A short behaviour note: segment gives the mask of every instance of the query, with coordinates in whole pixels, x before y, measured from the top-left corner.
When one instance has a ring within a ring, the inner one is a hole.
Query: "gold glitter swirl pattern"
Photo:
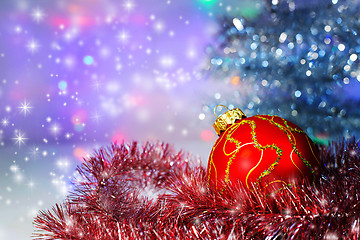
[[[217,177],[217,170],[215,165],[213,161],[213,157],[214,151],[222,140],[225,135],[226,137],[226,132],[230,130],[232,128],[228,128],[224,133],[216,142],[212,149],[209,160],[208,178],[208,183],[210,183],[211,174],[212,172],[212,168],[214,168],[215,174],[215,179],[216,189],[218,184]]]
[[[258,167],[262,160],[263,156],[263,150],[261,150],[261,154],[260,159],[256,165],[251,169],[250,170],[247,175],[245,181],[247,187],[249,188],[248,181],[249,175]]]
[[[321,165],[320,161],[319,160],[314,152],[313,147],[312,149],[312,145],[309,140],[309,138],[306,134],[306,138],[309,146],[312,153],[312,154],[316,160],[319,165]]]
[[[268,121],[279,128],[287,135],[290,142],[294,151],[303,162],[309,169],[313,175],[314,177],[314,171],[311,165],[301,154],[298,150],[296,146],[296,141],[292,133],[293,132],[306,134],[303,131],[299,129],[290,127],[285,119],[279,117],[277,118],[281,119],[286,127],[282,126],[281,124],[277,123],[273,120],[274,116],[273,115],[271,119],[266,118],[262,116],[257,115],[256,117],[263,120]],[[292,135],[293,138],[291,138]]]
[[[232,155],[228,161],[227,166],[227,167],[225,171],[226,173],[225,178],[225,182],[227,183],[231,180],[229,179],[230,167],[231,163],[232,165],[233,160],[236,156],[236,154],[233,154],[233,157]]]
[[[256,129],[256,125],[255,121],[251,120],[246,120],[246,119],[239,122],[233,124],[231,128],[228,128],[227,130],[218,141],[213,148],[210,158],[210,166],[209,170],[208,181],[210,181],[210,175],[212,167],[211,166],[215,167],[213,163],[213,154],[214,150],[221,141],[224,136],[226,136],[226,140],[224,146],[225,146],[228,141],[236,144],[237,148],[230,153],[226,153],[225,149],[223,146],[223,153],[227,156],[234,154],[230,158],[227,163],[227,167],[225,173],[225,182],[227,183],[229,182],[230,168],[231,163],[232,165],[233,160],[236,156],[236,154],[239,150],[241,148],[240,143],[238,140],[232,137],[233,132],[237,130],[241,125],[248,124],[251,128],[251,134],[253,142],[254,147],[262,151],[270,148],[275,150],[278,156],[274,163],[271,164],[268,169],[265,170],[260,176],[257,182],[259,184],[262,178],[271,173],[274,168],[278,163],[282,155],[282,150],[275,144],[267,145],[263,146],[258,142],[257,137],[255,130]],[[247,173],[246,182],[251,172],[254,171],[258,164],[253,168]],[[216,178],[217,180],[217,175]]]
[[[295,163],[292,156],[294,152],[294,149],[293,149],[290,154],[290,160],[291,160],[293,164],[303,176],[305,176],[303,172],[301,170]]]

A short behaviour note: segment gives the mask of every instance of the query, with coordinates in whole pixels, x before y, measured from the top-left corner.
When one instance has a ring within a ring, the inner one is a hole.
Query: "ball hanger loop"
[[[227,109],[227,111],[229,111],[228,107],[224,106],[226,105],[218,104],[220,105],[215,106],[213,112],[214,110],[214,114],[216,118],[219,118],[218,114],[217,116],[216,113],[216,109],[219,107],[223,107]]]

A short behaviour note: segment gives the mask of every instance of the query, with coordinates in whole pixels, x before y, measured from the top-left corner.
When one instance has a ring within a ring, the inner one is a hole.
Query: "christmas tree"
[[[265,114],[274,114],[287,118],[302,127],[316,140],[336,139],[343,136],[359,135],[360,117],[358,109],[360,102],[359,94],[360,88],[360,74],[359,61],[360,43],[358,34],[360,30],[359,14],[359,4],[353,1],[326,0],[322,1],[293,1],[274,0],[267,1],[262,12],[256,18],[234,17],[222,17],[222,27],[217,42],[207,49],[210,56],[206,71],[209,78],[230,85],[229,89],[216,98],[216,103],[228,105],[233,104],[242,108],[246,115]]]

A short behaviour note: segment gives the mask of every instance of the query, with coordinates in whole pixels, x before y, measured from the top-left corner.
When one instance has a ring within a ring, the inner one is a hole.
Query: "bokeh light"
[[[92,56],[88,55],[84,57],[83,62],[87,65],[92,65],[94,62],[94,58]]]
[[[213,141],[215,137],[215,133],[214,135],[213,131],[207,130],[208,129],[204,130],[201,132],[201,136],[202,140],[207,141]]]
[[[68,85],[66,81],[63,80],[59,82],[58,87],[60,90],[65,91],[66,90]]]
[[[83,148],[82,147],[78,147],[74,149],[73,154],[76,158],[77,159],[80,161],[83,161],[86,156],[89,156],[89,152]]]

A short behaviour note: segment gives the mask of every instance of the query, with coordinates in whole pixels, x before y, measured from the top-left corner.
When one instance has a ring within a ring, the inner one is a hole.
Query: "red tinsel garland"
[[[220,192],[208,187],[206,179],[206,171],[197,160],[171,150],[168,145],[147,143],[140,150],[137,143],[117,145],[101,149],[77,168],[83,180],[75,181],[76,189],[63,204],[58,204],[48,211],[41,211],[34,221],[36,230],[32,238],[37,239],[157,239],[308,239],[360,239],[360,198],[359,194],[360,184],[360,153],[359,142],[353,140],[342,141],[320,149],[320,160],[323,164],[322,175],[319,181],[312,185],[299,182],[273,195],[259,189],[249,190],[242,185]]]

